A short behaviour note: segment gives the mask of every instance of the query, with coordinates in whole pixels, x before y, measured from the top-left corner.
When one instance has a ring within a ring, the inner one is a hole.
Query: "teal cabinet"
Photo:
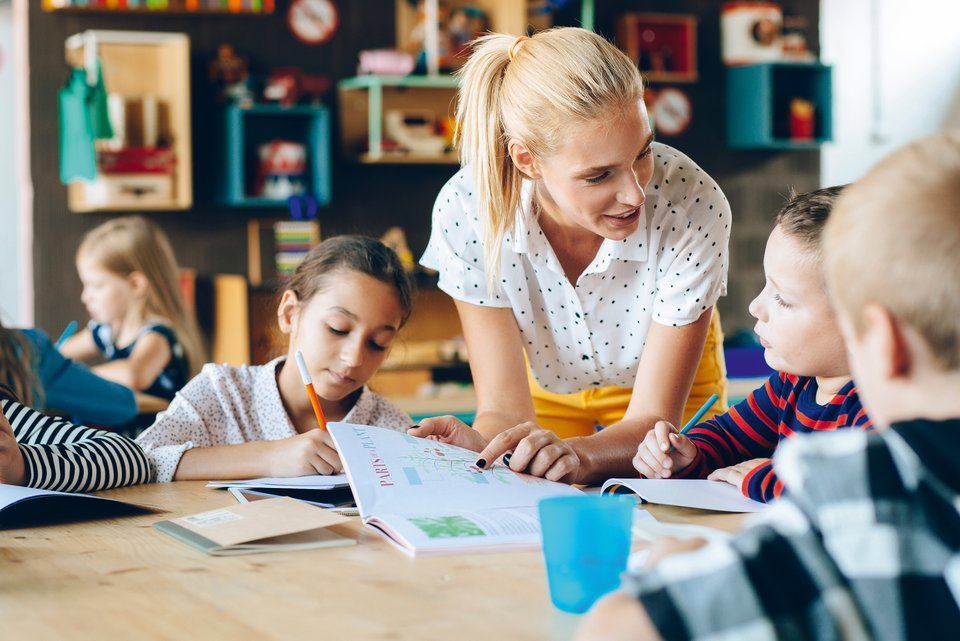
[[[726,116],[728,145],[735,148],[814,149],[832,139],[832,68],[818,63],[767,63],[727,68]],[[808,119],[804,122],[804,110],[812,106],[812,122]]]
[[[283,107],[271,104],[259,104],[246,108],[236,105],[226,106],[222,119],[223,139],[221,170],[222,175],[218,181],[218,200],[226,205],[255,207],[286,206],[286,200],[258,196],[255,189],[260,168],[259,151],[261,146],[275,140],[286,140],[302,143],[306,151],[306,163],[305,180],[308,193],[312,194],[320,205],[330,204],[331,196],[331,135],[330,110],[324,106],[301,106]]]

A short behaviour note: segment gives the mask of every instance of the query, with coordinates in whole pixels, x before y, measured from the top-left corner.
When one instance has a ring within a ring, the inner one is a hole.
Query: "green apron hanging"
[[[76,180],[94,180],[97,174],[94,140],[112,138],[113,132],[109,120],[107,108],[107,96],[99,63],[97,63],[97,83],[93,86],[89,86],[86,81],[86,70],[78,68],[72,69],[67,83],[59,92],[60,142],[60,181],[66,184]]]

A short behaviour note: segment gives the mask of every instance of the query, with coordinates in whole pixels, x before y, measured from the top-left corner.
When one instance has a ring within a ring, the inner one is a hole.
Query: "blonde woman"
[[[594,33],[579,28],[557,28],[526,38],[493,33],[479,40],[461,75],[457,120],[462,168],[442,189],[436,201],[431,239],[421,263],[440,272],[440,287],[456,300],[479,401],[473,430],[449,416],[426,420],[410,434],[436,437],[480,451],[480,468],[510,452],[509,467],[555,480],[590,484],[613,475],[636,474],[630,462],[643,436],[660,419],[677,424],[714,391],[726,396],[720,329],[713,305],[725,291],[731,216],[728,203],[713,180],[682,153],[654,141],[642,98],[643,84],[636,67],[623,53]],[[714,408],[724,410],[725,397]]]
[[[204,360],[201,342],[195,321],[186,309],[179,286],[178,266],[168,239],[159,227],[139,216],[132,216],[112,220],[92,230],[84,237],[77,251],[77,267],[83,286],[82,300],[91,317],[89,326],[66,341],[60,350],[66,357],[87,362],[104,357],[107,361],[92,368],[95,373],[138,391],[169,400],[200,368]]]

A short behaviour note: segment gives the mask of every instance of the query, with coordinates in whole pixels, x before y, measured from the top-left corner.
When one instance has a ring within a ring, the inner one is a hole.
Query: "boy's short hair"
[[[948,369],[960,369],[960,130],[922,139],[886,156],[861,179],[847,189],[836,205],[824,235],[825,269],[835,308],[851,321],[855,332],[863,331],[862,311],[867,304],[876,303],[920,333],[942,365]]]
[[[827,219],[845,185],[823,188],[799,194],[792,188],[787,201],[776,215],[775,224],[788,236],[799,243],[802,248],[819,256],[822,233]]]

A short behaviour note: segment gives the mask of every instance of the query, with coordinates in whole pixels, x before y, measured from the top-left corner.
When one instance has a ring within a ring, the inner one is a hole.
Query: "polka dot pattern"
[[[171,481],[183,453],[192,448],[236,444],[260,440],[277,440],[294,436],[297,432],[284,409],[277,384],[276,371],[286,358],[280,357],[264,365],[235,367],[224,364],[209,364],[177,394],[167,410],[159,414],[156,423],[136,439],[147,454],[157,482]],[[357,402],[344,418],[344,422],[377,426],[403,431],[413,424],[413,419],[365,386]]]
[[[444,185],[435,203],[431,237],[420,264],[440,272],[439,287],[457,300],[479,305],[513,309],[535,379],[546,390],[561,394],[602,386],[632,387],[651,321],[668,326],[682,326],[694,321],[726,291],[731,214],[728,202],[713,180],[685,155],[662,143],[654,143],[655,171],[646,191],[646,200],[638,229],[623,241],[604,240],[594,259],[574,284],[568,280],[535,218],[529,215],[532,183],[526,182],[515,228],[506,236],[502,250],[500,278],[492,289],[487,283],[482,250],[483,227],[478,217],[470,167],[463,168]]]

